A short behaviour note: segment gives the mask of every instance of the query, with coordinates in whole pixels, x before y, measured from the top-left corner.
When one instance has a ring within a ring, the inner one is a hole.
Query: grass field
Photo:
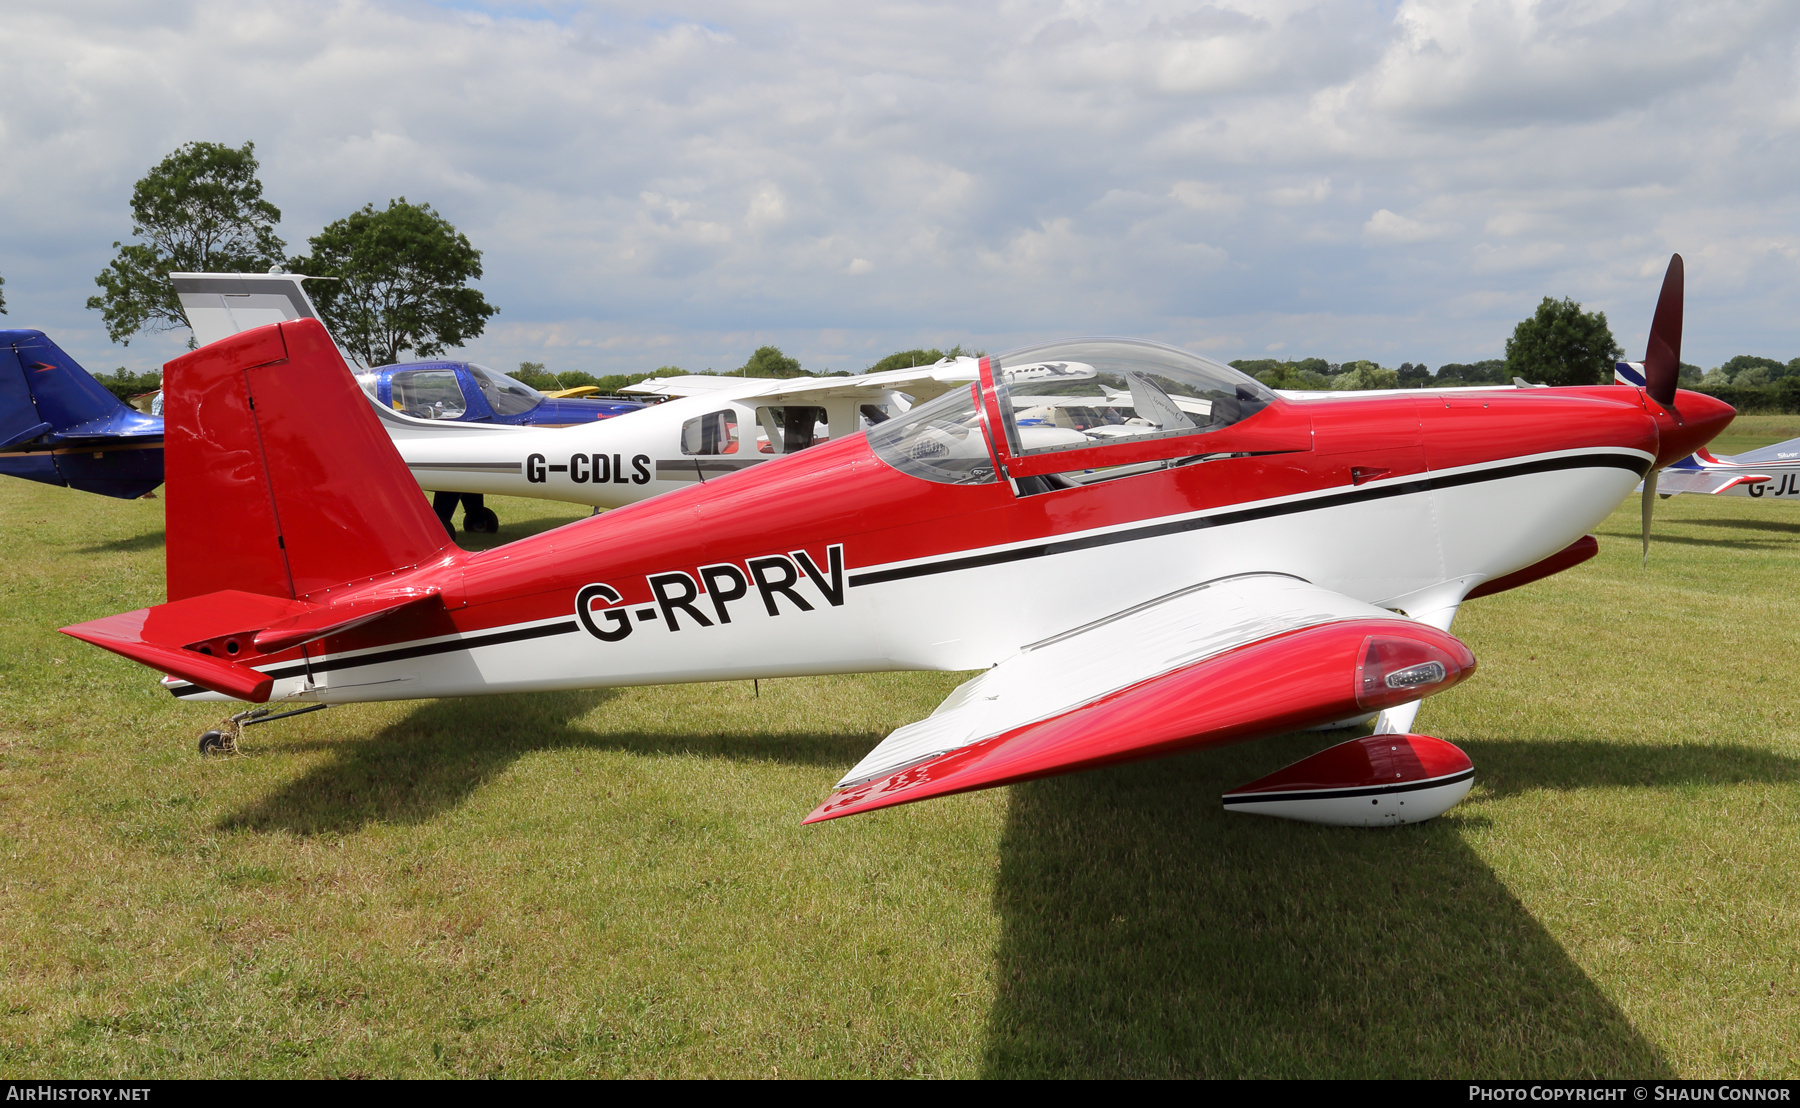
[[[1661,503],[1650,569],[1639,568],[1635,499],[1602,524],[1600,557],[1559,577],[1467,606],[1455,628],[1481,659],[1477,677],[1426,704],[1418,727],[1464,746],[1478,781],[1466,803],[1427,826],[1354,832],[1224,814],[1217,794],[1336,739],[1293,737],[937,801],[803,829],[798,823],[845,768],[889,729],[928,713],[959,675],[874,675],[692,686],[336,708],[250,731],[242,757],[200,759],[193,741],[221,712],[173,702],[146,669],[54,633],[58,626],[162,600],[161,500],[120,502],[9,480],[0,487],[0,967],[0,1068],[9,1076],[494,1076],[1567,1075],[1800,1076],[1800,934],[1792,859],[1800,845],[1799,648],[1800,507],[1689,495]],[[538,501],[498,501],[506,541],[580,513]],[[1800,433],[1795,417],[1745,417],[1717,449],[1736,450]]]

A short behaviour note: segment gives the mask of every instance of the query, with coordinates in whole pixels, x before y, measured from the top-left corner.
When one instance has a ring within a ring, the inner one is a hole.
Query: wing
[[[959,687],[930,717],[895,731],[847,774],[807,823],[953,793],[1298,729],[1403,703],[1448,688],[1474,670],[1474,658],[1458,639],[1429,626],[1286,575],[1252,573],[1197,585],[1026,647],[1014,656]]]
[[[1656,492],[1664,497],[1685,493],[1708,494],[1719,494],[1739,485],[1764,483],[1774,479],[1768,475],[1714,470],[1677,470],[1670,467],[1658,475]]]
[[[1722,460],[1739,465],[1791,465],[1800,460],[1800,439],[1791,439],[1782,442],[1741,453]]]
[[[667,378],[654,378],[618,389],[621,394],[656,396],[676,398],[712,393],[727,389],[742,389],[746,383],[746,378],[715,375],[693,374]],[[755,381],[760,386],[767,381]]]
[[[827,400],[878,400],[891,391],[910,395],[916,403],[922,403],[938,396],[957,385],[965,385],[977,379],[979,362],[974,359],[966,358],[932,366],[845,377],[795,378],[776,381],[777,387],[757,395],[760,402],[772,405],[818,403]]]
[[[674,397],[713,394],[732,399],[756,399],[759,403],[774,406],[821,403],[827,400],[880,400],[888,392],[903,392],[913,397],[916,403],[932,399],[958,384],[966,384],[978,378],[978,361],[970,357],[931,366],[844,377],[754,378],[695,375],[654,379],[620,389],[621,393]]]

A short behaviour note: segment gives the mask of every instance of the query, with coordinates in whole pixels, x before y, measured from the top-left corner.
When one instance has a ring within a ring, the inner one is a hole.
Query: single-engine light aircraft
[[[1228,809],[1342,824],[1390,824],[1429,818],[1462,798],[1473,770],[1460,749],[1410,730],[1419,701],[1468,677],[1476,662],[1448,627],[1460,603],[1556,573],[1596,552],[1590,530],[1650,471],[1703,447],[1734,417],[1729,405],[1677,388],[1682,268],[1674,258],[1658,305],[1643,390],[1601,386],[1286,399],[1232,368],[1163,344],[1104,338],[1049,343],[979,360],[975,379],[862,432],[478,554],[450,544],[324,329],[311,319],[257,327],[168,364],[167,603],[63,629],[163,672],[176,697],[309,704],[905,669],[983,670],[927,718],[897,729],[848,772],[808,821],[1380,713],[1375,734],[1343,743],[1225,795]]]

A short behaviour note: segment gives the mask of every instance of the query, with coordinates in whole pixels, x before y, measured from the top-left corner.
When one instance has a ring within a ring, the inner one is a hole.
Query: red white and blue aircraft
[[[1658,474],[1655,493],[1664,499],[1681,494],[1727,495],[1757,499],[1800,500],[1800,437],[1734,455],[1716,456],[1704,448],[1697,449],[1692,455],[1675,462]],[[1644,367],[1642,363],[1618,362],[1615,367],[1615,382],[1633,387],[1644,386]]]
[[[1344,824],[1408,823],[1440,813],[1468,790],[1473,768],[1455,746],[1410,731],[1419,700],[1467,678],[1476,660],[1448,628],[1460,604],[1555,573],[1594,554],[1593,528],[1651,471],[1703,447],[1735,414],[1717,399],[1677,390],[1682,270],[1673,260],[1652,330],[1647,386],[1504,389],[1287,400],[1227,366],[1160,344],[1106,338],[1050,343],[979,360],[977,380],[854,435],[477,554],[451,545],[323,327],[311,319],[258,327],[168,364],[167,603],[63,629],[162,672],[176,697],[301,705],[903,669],[980,670],[929,717],[896,730],[847,773],[808,820],[1311,727],[1379,711],[1376,734],[1335,746],[1226,796],[1229,808]]]

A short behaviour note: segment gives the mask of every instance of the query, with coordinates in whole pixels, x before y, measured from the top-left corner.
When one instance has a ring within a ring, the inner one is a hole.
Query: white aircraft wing
[[[621,393],[678,397],[706,394],[737,400],[756,399],[761,404],[777,407],[792,404],[822,404],[829,400],[877,401],[890,392],[907,393],[917,403],[932,399],[956,385],[974,381],[978,375],[978,360],[966,358],[917,368],[841,377],[756,378],[698,375],[654,379],[620,389]]]
[[[759,383],[767,379],[747,379],[742,377],[694,374],[663,378],[654,378],[618,389],[621,394],[656,396],[675,398],[712,393],[729,389],[742,389],[749,383]]]
[[[1755,449],[1719,460],[1741,465],[1791,465],[1800,464],[1800,439],[1791,439],[1779,443]]]
[[[1774,479],[1768,475],[1707,469],[1695,470],[1665,469],[1657,477],[1657,491],[1660,496],[1671,496],[1685,493],[1708,494],[1719,494],[1739,485],[1764,483]]]
[[[1035,643],[957,688],[930,717],[894,731],[849,772],[810,819],[823,819],[948,793],[1173,751],[1181,747],[1295,730],[1412,700],[1448,687],[1473,668],[1473,658],[1457,640],[1434,627],[1283,574],[1246,574],[1194,586]]]
[[[970,357],[926,367],[844,377],[793,378],[774,381],[776,388],[758,394],[758,401],[771,405],[822,403],[829,400],[875,400],[890,392],[900,392],[911,396],[915,403],[922,403],[938,396],[958,385],[966,385],[978,378],[978,362]]]

